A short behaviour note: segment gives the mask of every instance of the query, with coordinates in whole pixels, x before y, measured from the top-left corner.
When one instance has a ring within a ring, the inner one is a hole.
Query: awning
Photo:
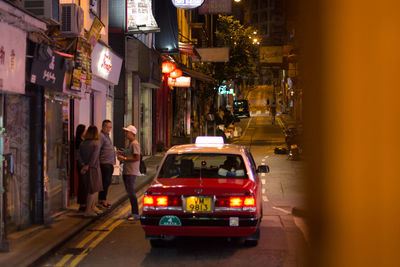
[[[199,72],[189,69],[186,68],[182,66],[178,67],[182,70],[182,72],[190,76],[195,79],[206,82],[213,83],[214,83],[214,79],[211,77],[203,73]]]
[[[192,44],[179,42],[179,53],[187,55],[197,59],[199,62],[201,59],[200,55]]]

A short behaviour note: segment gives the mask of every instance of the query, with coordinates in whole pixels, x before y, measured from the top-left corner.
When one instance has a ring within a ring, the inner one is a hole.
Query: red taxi
[[[262,185],[258,173],[269,172],[269,167],[264,165],[257,168],[254,160],[248,148],[232,144],[224,144],[222,137],[201,137],[196,138],[196,144],[181,145],[172,147],[165,155],[153,181],[145,193],[143,200],[143,209],[141,219],[141,224],[152,246],[160,246],[164,239],[170,239],[176,236],[211,236],[244,237],[247,245],[257,245],[260,234],[260,224],[262,217]]]

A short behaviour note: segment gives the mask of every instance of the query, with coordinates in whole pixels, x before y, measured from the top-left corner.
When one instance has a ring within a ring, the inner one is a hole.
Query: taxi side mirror
[[[258,173],[269,173],[270,170],[268,165],[260,165],[259,167],[258,165],[257,172]]]

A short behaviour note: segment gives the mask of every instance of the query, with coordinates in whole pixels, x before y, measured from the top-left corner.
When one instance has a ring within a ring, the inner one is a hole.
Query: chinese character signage
[[[54,52],[51,48],[44,45],[37,46],[37,47],[31,70],[30,82],[36,84],[59,91],[62,91],[63,87],[63,83],[66,70],[63,57]]]
[[[91,55],[92,59],[91,69],[93,74],[109,82],[114,85],[118,84],[120,73],[122,65],[122,58],[113,53],[111,49],[98,43],[97,43],[93,50]]]
[[[24,78],[26,57],[26,33],[19,29],[9,25],[5,23],[0,22],[0,87],[0,91],[6,91],[15,93],[24,94],[25,92],[25,80]]]
[[[203,15],[206,14],[231,14],[232,12],[232,0],[205,0],[203,5],[199,8],[199,14]]]
[[[127,32],[134,32],[138,33],[145,32],[158,32],[159,30],[158,26],[153,16],[152,9],[152,0],[126,0],[127,6],[126,12],[127,22]]]

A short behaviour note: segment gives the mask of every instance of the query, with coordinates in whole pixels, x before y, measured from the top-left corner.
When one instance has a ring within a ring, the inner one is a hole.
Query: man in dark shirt
[[[104,120],[102,124],[102,129],[100,133],[99,144],[100,142],[100,166],[102,175],[103,187],[103,191],[99,192],[98,196],[99,204],[106,208],[110,208],[111,204],[107,202],[107,196],[109,185],[111,184],[112,176],[114,170],[114,166],[116,162],[116,157],[115,150],[110,137],[110,133],[112,128],[112,122],[109,120]]]

